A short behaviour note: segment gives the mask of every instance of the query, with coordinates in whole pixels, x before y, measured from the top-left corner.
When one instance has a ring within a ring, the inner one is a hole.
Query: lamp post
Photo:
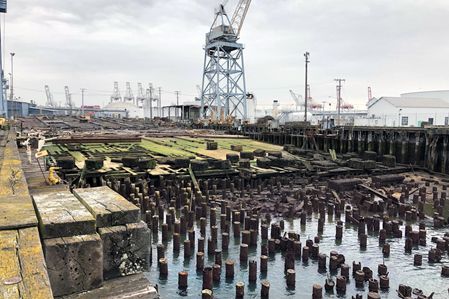
[[[402,126],[401,121],[401,115],[402,109],[399,109],[399,114],[398,112],[399,117],[398,126],[401,127]]]
[[[11,69],[10,90],[10,100],[13,101],[14,99],[14,87],[13,83],[14,75],[14,59],[15,53],[11,52],[13,53],[10,53],[11,59]]]

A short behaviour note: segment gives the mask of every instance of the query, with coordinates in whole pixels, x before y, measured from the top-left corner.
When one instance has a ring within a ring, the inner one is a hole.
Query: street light
[[[11,60],[11,76],[10,83],[11,87],[10,92],[10,100],[13,101],[14,97],[14,89],[13,85],[14,71],[14,58],[15,54],[13,51],[11,54],[10,52]]]

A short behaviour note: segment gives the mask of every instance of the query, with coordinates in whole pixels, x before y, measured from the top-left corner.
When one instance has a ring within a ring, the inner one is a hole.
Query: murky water
[[[377,234],[368,235],[368,245],[366,250],[361,250],[358,242],[357,227],[349,225],[345,226],[343,240],[339,245],[335,241],[335,224],[333,219],[326,219],[326,224],[319,245],[320,253],[324,253],[329,256],[331,249],[345,255],[346,263],[351,266],[350,275],[352,271],[352,261],[361,262],[363,267],[368,266],[373,272],[373,277],[377,278],[377,267],[384,260],[389,272],[390,282],[390,291],[380,291],[381,298],[398,298],[396,291],[399,284],[405,284],[415,288],[422,289],[426,295],[435,292],[434,299],[448,299],[449,278],[441,277],[441,265],[449,263],[447,253],[443,258],[441,263],[429,264],[427,258],[427,254],[430,248],[436,246],[431,241],[432,236],[442,237],[447,230],[434,230],[427,227],[427,247],[421,246],[414,248],[412,254],[405,254],[404,249],[405,238],[386,239],[390,244],[391,252],[388,258],[383,258],[382,249],[379,245]],[[356,294],[368,294],[367,282],[364,288],[356,288],[354,280],[351,276],[347,286],[346,295],[326,294],[324,290],[324,285],[327,274],[318,272],[318,261],[310,259],[307,263],[297,260],[295,265],[296,275],[296,289],[287,288],[284,276],[284,259],[280,251],[268,259],[268,272],[264,275],[260,273],[261,237],[259,232],[259,240],[257,248],[250,249],[248,260],[255,259],[258,264],[258,279],[256,283],[250,284],[248,280],[248,266],[239,262],[240,239],[234,239],[231,226],[229,248],[228,252],[222,252],[223,263],[220,283],[214,285],[214,298],[227,298],[235,296],[235,283],[241,281],[245,283],[245,298],[260,298],[261,280],[267,279],[270,283],[270,298],[311,298],[313,284],[318,283],[322,285],[324,298],[349,298]],[[185,260],[183,252],[183,241],[187,236],[181,238],[181,247],[179,253],[174,253],[171,235],[168,242],[164,244],[166,248],[166,256],[168,260],[168,277],[160,278],[156,260],[157,256],[156,245],[161,242],[161,231],[158,236],[153,236],[153,261],[150,271],[146,274],[152,283],[158,284],[161,298],[200,298],[202,286],[202,273],[196,273],[196,258],[197,242],[195,242],[195,250],[189,259]],[[285,231],[294,231],[300,234],[303,247],[306,240],[317,235],[317,213],[307,220],[307,226],[301,226],[299,219],[285,222]],[[228,258],[235,260],[235,275],[233,280],[225,280],[224,261]],[[178,275],[179,271],[188,271],[189,275],[187,291],[182,292],[178,290]],[[423,263],[421,267],[414,267],[413,255],[417,253],[423,254]],[[212,266],[214,262],[214,256],[205,257],[204,264]],[[195,224],[196,238],[200,237],[199,221]],[[221,248],[221,235],[219,227],[217,248]],[[418,223],[413,223],[413,229],[417,229]],[[208,223],[206,236],[210,236]],[[326,262],[329,274],[329,257]],[[205,248],[207,256],[207,239]],[[331,275],[335,281],[336,274]],[[401,230],[405,230],[402,225]]]

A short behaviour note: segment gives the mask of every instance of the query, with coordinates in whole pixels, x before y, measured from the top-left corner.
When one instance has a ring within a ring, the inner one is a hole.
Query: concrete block
[[[257,166],[261,168],[269,168],[271,164],[271,160],[267,158],[259,157],[261,158],[257,158]]]
[[[248,151],[244,151],[240,152],[240,158],[243,159],[253,160],[254,158],[254,152]]]
[[[98,231],[102,241],[103,241],[103,254],[104,260],[103,264],[104,274],[106,278],[121,276],[127,275],[140,272],[144,270],[148,270],[149,265],[150,231],[145,222],[142,222],[118,226],[99,228]]]
[[[95,223],[95,219],[82,203],[71,193],[68,191],[41,193],[33,196],[33,200],[37,216],[38,216],[39,228],[42,238],[46,239],[62,237],[68,237],[78,235],[87,235],[96,233]]]
[[[216,142],[210,141],[206,143],[207,147],[207,150],[217,150],[218,148],[218,143]]]
[[[352,168],[357,169],[363,170],[372,169],[376,167],[376,162],[372,160],[364,160],[357,158],[352,158],[348,160],[348,166]]]
[[[363,154],[363,159],[368,160],[372,160],[376,161],[377,159],[377,153],[373,151],[365,151]]]
[[[384,175],[372,176],[372,182],[383,185],[390,184],[399,184],[403,182],[405,178],[404,176],[397,174],[388,174]]]
[[[128,224],[129,223],[136,223],[140,221],[140,209],[136,206],[128,201],[118,193],[106,186],[102,187],[98,187],[81,189],[76,189],[72,192],[79,200],[91,213],[95,219],[97,228]]]
[[[103,282],[103,249],[102,242],[98,234],[93,234],[89,235],[83,235],[71,237],[54,238],[44,240],[44,253],[47,264],[48,273],[54,296],[61,296],[86,291],[100,287]]]
[[[234,151],[241,152],[243,150],[243,146],[241,145],[231,145],[231,150]]]
[[[232,163],[238,163],[239,159],[239,155],[237,154],[229,153],[227,154],[226,155],[226,159],[230,161]]]
[[[344,191],[350,191],[355,189],[357,185],[361,184],[362,180],[354,178],[352,179],[345,179],[333,180],[329,180],[328,184],[329,188],[333,189],[339,192]]]
[[[396,167],[396,157],[392,155],[383,155],[382,160],[383,164],[386,166],[391,167]]]

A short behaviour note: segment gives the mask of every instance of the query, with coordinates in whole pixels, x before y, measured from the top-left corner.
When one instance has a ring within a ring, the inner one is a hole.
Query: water
[[[240,246],[240,238],[234,239],[231,226],[229,247],[228,252],[222,252],[223,261],[220,283],[214,285],[213,291],[215,298],[235,297],[235,283],[242,280],[245,284],[245,298],[260,298],[261,280],[267,279],[270,283],[270,298],[312,298],[312,285],[317,283],[322,285],[324,298],[349,298],[356,294],[368,294],[368,284],[363,288],[356,288],[354,280],[351,276],[347,286],[346,295],[326,294],[324,290],[324,285],[329,269],[329,254],[331,250],[335,250],[345,255],[346,263],[351,266],[350,274],[352,271],[352,261],[361,262],[362,267],[367,266],[373,271],[373,277],[377,279],[377,266],[383,262],[382,248],[378,243],[378,234],[372,234],[368,235],[368,245],[366,250],[361,250],[358,242],[357,227],[349,225],[345,226],[341,244],[335,243],[335,225],[334,220],[328,218],[319,245],[320,253],[328,254],[327,263],[327,273],[318,273],[318,261],[309,259],[307,263],[297,260],[295,265],[296,275],[296,289],[287,289],[284,273],[284,259],[280,251],[273,256],[269,257],[268,271],[265,275],[260,273],[261,237],[259,232],[258,248],[250,248],[248,260],[255,259],[258,265],[258,281],[251,285],[248,280],[248,265],[240,263],[239,258]],[[431,241],[432,236],[442,237],[447,230],[434,230],[427,227],[427,246],[414,247],[412,254],[405,254],[404,249],[405,238],[386,239],[390,246],[390,256],[384,260],[388,268],[390,280],[390,291],[380,291],[381,298],[398,298],[396,291],[400,283],[423,290],[426,295],[435,292],[433,299],[448,298],[449,278],[441,277],[441,266],[449,261],[446,253],[443,258],[441,263],[429,264],[427,258],[427,254],[430,248],[436,246]],[[173,253],[171,234],[168,242],[164,243],[166,249],[165,253],[168,260],[168,277],[160,279],[157,264],[157,254],[156,245],[162,240],[160,230],[158,235],[153,237],[152,243],[153,249],[153,259],[150,271],[146,274],[151,283],[158,284],[161,298],[200,298],[202,286],[202,273],[196,273],[196,258],[197,242],[190,258],[185,261],[183,251],[183,241],[187,236],[181,238],[181,247],[179,253]],[[301,234],[302,247],[307,239],[313,239],[317,234],[317,215],[315,214],[307,220],[307,226],[301,226],[299,219],[285,221],[285,231],[294,231]],[[224,262],[228,257],[235,261],[235,275],[233,280],[226,280]],[[178,275],[179,271],[188,271],[189,275],[187,292],[178,290]],[[423,254],[423,263],[421,267],[414,267],[413,255],[417,253]],[[212,266],[214,262],[214,256],[207,257],[207,237],[205,243],[205,266]],[[219,218],[218,216],[218,241],[217,248],[221,249],[221,238]],[[199,220],[195,225],[195,235],[197,239],[200,235]],[[210,236],[208,223],[206,237]],[[417,229],[417,224],[413,224],[413,229]],[[335,282],[336,273],[332,274]],[[405,231],[404,226],[400,228]]]

